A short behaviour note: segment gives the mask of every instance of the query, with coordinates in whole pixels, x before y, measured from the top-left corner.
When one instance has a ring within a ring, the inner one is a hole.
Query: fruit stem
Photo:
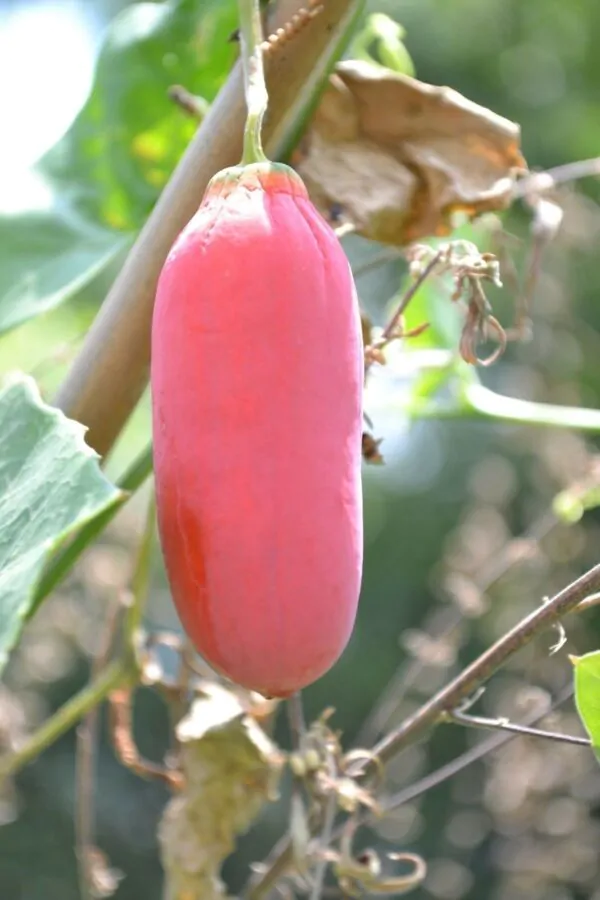
[[[262,50],[263,34],[259,0],[239,0],[240,35],[247,108],[247,115],[244,134],[242,165],[267,161],[262,144],[262,125],[268,102],[268,95],[265,81]]]

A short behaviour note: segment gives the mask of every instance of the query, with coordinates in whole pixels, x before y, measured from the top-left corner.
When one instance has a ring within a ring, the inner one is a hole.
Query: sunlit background
[[[85,100],[92,84],[94,59],[106,16],[93,3],[67,2],[19,2],[4,0],[0,7],[0,77],[3,87],[0,96],[0,115],[3,125],[3,138],[0,153],[0,165],[3,172],[27,167],[60,138]]]
[[[373,393],[375,435],[384,437],[385,468],[364,469],[366,556],[362,603],[355,636],[341,663],[305,695],[309,717],[332,705],[347,741],[369,745],[525,613],[599,559],[600,519],[592,513],[570,528],[549,524],[548,511],[557,492],[588,473],[597,440],[564,431],[466,421],[408,422],[392,405],[412,384],[400,366],[396,375],[377,374],[385,386]],[[519,738],[417,800],[403,805],[363,840],[386,850],[405,849],[421,853],[429,862],[430,877],[411,897],[438,900],[600,900],[600,768],[586,749]],[[524,152],[532,168],[542,168],[600,154],[600,4],[590,0],[379,0],[368,5],[402,21],[418,77],[433,84],[446,84],[522,125]],[[110,20],[131,4],[118,0],[0,1],[0,209],[17,210],[44,189],[28,170],[65,132],[91,89],[95,58]],[[559,193],[566,214],[562,232],[546,259],[535,296],[533,341],[510,348],[504,360],[483,377],[486,383],[509,396],[598,408],[600,399],[600,278],[597,267],[600,220],[598,184],[589,180]],[[0,695],[0,746],[33,727],[84,683],[106,609],[128,580],[143,507],[141,500],[129,505],[29,628]],[[0,900],[76,900],[79,896],[73,847],[74,737],[69,735],[28,768],[0,798]],[[168,794],[162,787],[138,778],[117,764],[104,734],[98,772],[98,841],[124,875],[115,900],[159,900],[162,891],[155,829]],[[47,397],[53,395],[111,280],[105,273],[65,305],[7,335],[0,345],[0,373],[19,367],[34,373]],[[480,708],[522,719],[534,704],[559,692],[571,677],[567,655],[598,647],[598,618],[590,612],[578,623],[570,623],[568,648],[549,659],[554,634],[544,636],[492,681]],[[430,743],[416,746],[390,767],[390,791],[397,790],[475,744],[483,736],[445,725]],[[239,891],[251,861],[260,860],[287,826],[285,802],[269,806],[225,870],[230,888]],[[361,302],[381,323],[407,271],[401,262],[370,271],[357,280]],[[141,752],[158,760],[168,743],[166,714],[156,695],[142,690],[135,718]],[[118,472],[149,437],[148,402],[143,403],[110,461],[110,473]],[[149,627],[177,627],[161,565],[157,558],[149,614]],[[518,208],[505,218],[515,265],[521,273],[530,236],[528,211]],[[509,278],[506,291],[493,294],[498,318],[509,323],[514,299]],[[546,725],[580,734],[571,703]],[[345,244],[355,267],[378,250],[351,238]],[[540,542],[513,541],[533,534]]]

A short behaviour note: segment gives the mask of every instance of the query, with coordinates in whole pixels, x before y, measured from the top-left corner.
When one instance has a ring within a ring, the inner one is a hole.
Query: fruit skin
[[[153,399],[154,456],[159,529],[171,589],[183,626],[198,650],[212,666],[238,684],[268,696],[286,696],[314,681],[328,670],[342,653],[352,632],[359,595],[362,563],[361,448],[363,357],[358,305],[348,262],[333,231],[314,209],[298,176],[288,167],[257,164],[223,171],[211,181],[198,212],[176,240],[160,276],[153,322],[151,379]]]

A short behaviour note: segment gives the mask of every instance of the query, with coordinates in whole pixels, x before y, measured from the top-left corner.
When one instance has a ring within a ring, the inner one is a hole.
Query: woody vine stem
[[[247,116],[244,133],[242,164],[248,164],[267,161],[262,144],[262,126],[268,103],[268,96],[264,73],[262,43],[263,45],[263,32],[259,0],[239,0],[239,13],[241,45],[247,108]]]

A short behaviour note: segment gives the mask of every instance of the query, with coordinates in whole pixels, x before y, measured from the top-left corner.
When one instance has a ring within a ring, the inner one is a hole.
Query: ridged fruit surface
[[[335,234],[312,206],[301,180],[288,167],[259,164],[226,170],[212,179],[198,212],[175,242],[160,277],[153,322],[151,379],[153,400],[154,456],[160,537],[172,592],[183,626],[206,661],[235,682],[269,696],[286,696],[316,680],[336,662],[351,636],[359,595],[362,561],[361,447],[363,358],[358,307],[349,264]]]

